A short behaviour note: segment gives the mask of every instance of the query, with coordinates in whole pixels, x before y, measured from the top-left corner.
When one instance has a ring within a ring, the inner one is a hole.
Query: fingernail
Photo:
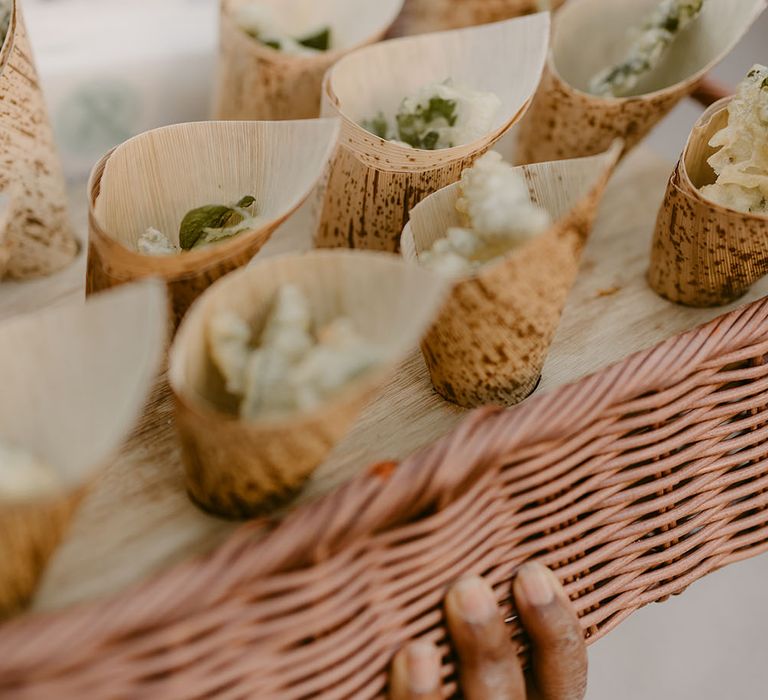
[[[497,614],[497,604],[490,586],[478,576],[470,576],[462,579],[455,585],[454,589],[456,597],[456,601],[460,613],[465,620],[476,624],[486,622]]]
[[[521,591],[529,605],[537,607],[548,605],[554,600],[556,593],[554,575],[545,567],[539,564],[531,563],[523,566],[519,571],[517,577]]]
[[[408,685],[415,694],[427,694],[437,689],[440,682],[440,659],[434,645],[425,641],[416,641],[408,646],[407,651]]]

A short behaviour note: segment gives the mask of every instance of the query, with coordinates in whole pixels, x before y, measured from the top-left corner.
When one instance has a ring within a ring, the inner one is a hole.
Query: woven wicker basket
[[[376,465],[332,494],[297,510],[265,536],[255,537],[264,523],[243,526],[225,545],[208,556],[184,564],[117,597],[56,613],[16,619],[0,628],[0,696],[18,698],[365,698],[381,697],[386,687],[386,670],[394,651],[407,639],[422,635],[442,644],[446,690],[456,692],[440,604],[448,584],[467,571],[488,576],[517,635],[508,593],[510,580],[521,563],[535,558],[554,568],[576,604],[589,642],[600,638],[639,607],[677,593],[710,571],[768,549],[768,299],[731,313],[571,385],[537,397],[512,410],[479,409],[443,439],[399,464]]]

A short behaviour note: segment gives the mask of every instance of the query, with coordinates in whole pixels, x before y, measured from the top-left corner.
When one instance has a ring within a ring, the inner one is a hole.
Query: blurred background
[[[94,162],[109,148],[142,131],[165,124],[208,118],[216,64],[218,0],[24,0],[24,10],[39,70],[68,178],[75,181],[86,178]],[[676,599],[640,611],[592,648],[589,700],[682,700],[763,699],[768,694],[768,599],[765,594],[768,577],[768,554],[709,576]],[[753,63],[768,63],[768,15],[764,15],[740,46],[713,74],[718,80],[734,86]],[[646,145],[672,164],[679,154],[687,134],[701,110],[692,101],[686,101],[657,128]]]

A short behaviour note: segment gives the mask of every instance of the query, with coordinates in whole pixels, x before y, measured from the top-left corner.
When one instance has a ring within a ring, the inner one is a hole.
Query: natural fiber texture
[[[422,342],[422,350],[435,389],[446,399],[468,408],[486,405],[511,405],[525,399],[536,386],[569,293],[578,272],[582,251],[587,241],[606,185],[621,152],[622,146],[618,141],[611,150],[599,156],[525,166],[520,169],[529,187],[531,199],[550,213],[553,225],[496,263],[485,266],[476,275],[458,282]],[[454,185],[431,196],[415,208],[403,234],[403,254],[412,259],[444,236],[449,226],[461,226],[461,220],[455,208],[460,186]]]
[[[169,377],[176,401],[176,422],[182,442],[187,488],[194,501],[209,511],[231,518],[251,517],[267,512],[291,499],[337,443],[346,434],[365,405],[424,334],[445,296],[449,283],[432,272],[405,263],[395,256],[350,251],[320,252],[264,259],[214,285],[192,309],[177,335],[171,354]],[[236,312],[259,336],[280,285],[288,283],[298,286],[305,294],[316,330],[342,316],[351,319],[357,332],[382,353],[376,367],[350,382],[316,409],[280,417],[237,418],[237,403],[226,390],[223,379],[210,358],[209,325],[223,311]],[[413,307],[413,299],[419,299],[418,308]]]
[[[16,614],[29,604],[45,567],[67,531],[72,517],[85,493],[83,489],[70,494],[41,503],[5,504],[0,505],[0,550],[2,554],[4,571],[0,579],[0,619]]]
[[[121,444],[142,409],[165,347],[166,303],[161,284],[146,282],[98,298],[85,305],[77,303],[7,320],[0,327],[0,442],[26,450],[51,468],[55,484],[50,491],[29,493],[25,500],[0,500],[0,619],[15,612],[30,601],[46,563],[66,532],[69,522],[88,485]]]
[[[175,326],[197,296],[219,277],[248,263],[282,222],[304,201],[324,172],[338,140],[338,123],[332,119],[277,122],[204,122],[180,124],[149,131],[126,142],[105,156],[94,168],[89,185],[89,218],[90,240],[86,292],[92,293],[141,278],[158,277],[166,280]],[[210,204],[230,205],[246,195],[254,196],[259,226],[222,242],[172,255],[143,255],[136,250],[138,238],[149,226],[159,229],[177,243],[180,222],[190,209]]]
[[[9,195],[11,215],[0,233],[0,277],[27,278],[50,274],[67,265],[77,255],[78,247],[68,219],[65,185],[45,105],[18,1],[13,0],[11,18],[7,36],[0,52],[0,191]]]
[[[556,10],[563,4],[563,0],[497,0],[419,0],[406,0],[402,11],[391,32],[391,36],[401,36],[453,29],[499,21],[548,9]]]
[[[312,55],[298,55],[277,51],[262,44],[237,25],[233,15],[234,11],[247,0],[221,0],[219,63],[215,114],[217,119],[257,120],[307,119],[319,116],[321,87],[324,74],[335,62],[355,48],[377,41],[386,33],[402,6],[401,0],[259,0],[260,4],[270,7],[288,23],[314,18],[307,26],[312,29],[326,25],[330,27],[333,39],[341,38],[343,46]]]
[[[663,62],[650,76],[639,82],[636,95],[617,98],[596,96],[588,93],[589,80],[599,71],[614,64],[624,56],[627,30],[641,25],[648,13],[658,4],[658,0],[638,0],[632,3],[618,3],[613,0],[570,0],[554,19],[552,48],[539,90],[520,128],[516,158],[518,163],[529,163],[591,155],[604,152],[617,137],[625,141],[625,153],[637,145],[662,118],[681,100],[695,90],[706,74],[731,51],[766,6],[765,0],[708,0],[696,22],[677,38]]]
[[[391,656],[404,641],[421,636],[438,642],[444,655],[445,691],[456,697],[453,659],[449,653],[441,603],[448,585],[467,571],[486,575],[494,586],[514,636],[521,634],[510,603],[509,584],[521,563],[535,559],[554,568],[576,605],[588,642],[602,637],[639,607],[678,593],[707,573],[768,549],[768,346],[768,301],[763,300],[639,354],[595,375],[507,411],[486,408],[474,413],[454,432],[400,464],[375,466],[331,495],[295,511],[267,537],[255,537],[264,523],[246,526],[212,555],[183,565],[116,598],[52,614],[19,619],[0,627],[0,693],[16,699],[105,697],[294,699],[309,697],[364,699],[382,697]]]
[[[545,60],[549,34],[549,15],[540,14],[485,26],[393,40],[356,51],[338,62],[325,78],[322,115],[342,117],[341,145],[332,161],[316,235],[317,247],[345,247],[398,252],[400,235],[412,208],[424,197],[458,180],[462,171],[500,139],[523,116],[539,82]],[[489,133],[471,143],[433,151],[408,148],[380,138],[362,128],[358,122],[375,116],[380,111],[395,113],[403,98],[429,83],[444,81],[448,77],[475,90],[494,92],[503,104]],[[515,66],[515,81],[509,80],[509,67]]]
[[[768,273],[768,216],[738,212],[709,201],[698,189],[714,182],[716,175],[706,160],[717,150],[709,146],[712,136],[728,123],[727,99],[717,103],[704,113],[694,128],[681,158],[668,184],[665,198],[659,213],[654,236],[648,280],[652,288],[662,296],[674,302],[697,307],[725,305],[744,295],[756,281]]]

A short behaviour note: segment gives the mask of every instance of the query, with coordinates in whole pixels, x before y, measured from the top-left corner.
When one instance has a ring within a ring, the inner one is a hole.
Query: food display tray
[[[236,525],[203,514],[186,499],[169,392],[162,376],[132,437],[91,490],[45,576],[32,612],[0,626],[0,692],[19,697],[195,697],[365,698],[382,696],[391,653],[405,640],[422,634],[444,646],[446,689],[456,689],[439,605],[448,583],[469,570],[487,575],[511,619],[508,584],[519,565],[535,557],[555,569],[575,602],[590,642],[596,640],[641,606],[676,593],[711,570],[768,549],[768,325],[767,283],[761,282],[731,308],[688,309],[657,298],[645,282],[653,224],[673,165],[640,148],[624,161],[611,182],[536,392],[516,408],[465,411],[445,402],[432,389],[421,355],[415,350],[282,517]],[[83,263],[42,282],[0,288],[0,317],[82,296]],[[260,256],[305,249],[311,245],[311,205],[306,206],[277,232]]]

